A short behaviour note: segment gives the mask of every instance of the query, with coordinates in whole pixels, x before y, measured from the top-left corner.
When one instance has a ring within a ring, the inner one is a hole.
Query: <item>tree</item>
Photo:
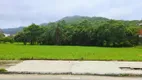
[[[117,47],[128,46],[133,46],[135,44],[134,41],[132,43],[132,39],[136,39],[134,40],[137,41],[136,38],[137,40],[136,35],[138,35],[134,32],[133,34],[132,31],[131,32],[130,27],[126,26],[121,22],[120,21],[110,20],[111,21],[107,21],[109,22],[105,24],[99,27],[98,26],[97,33],[97,40],[98,38],[97,43],[97,45],[102,46],[113,46]]]
[[[2,38],[3,43],[9,42],[10,43],[14,43],[14,41],[13,36],[10,36]]]
[[[17,42],[23,42],[25,46],[27,44],[28,40],[27,34],[23,32],[21,32],[17,33],[14,37],[14,40]]]
[[[98,46],[117,47],[125,47],[138,45],[138,32],[137,32],[139,28],[135,24],[139,21],[130,21],[116,20],[112,20],[104,18],[98,17],[91,17],[93,18],[87,17],[83,17],[78,20],[70,23],[70,21],[66,22],[66,18],[64,21],[64,19],[59,21],[41,25],[32,24],[16,35],[14,39],[17,41],[24,42],[25,45],[28,41],[31,45],[35,44],[50,45],[88,45]],[[69,20],[68,18],[67,20]]]
[[[31,46],[32,45],[37,43],[41,34],[42,34],[42,30],[43,30],[40,26],[35,24],[31,24],[31,25],[24,29],[24,32],[26,37],[28,41],[30,41]]]
[[[55,39],[55,44],[58,45],[62,44],[63,39],[62,41],[64,33],[63,30],[65,26],[67,26],[65,21],[63,20],[58,22],[57,21],[57,26],[55,28],[55,33],[54,31]]]
[[[23,42],[26,46],[27,41],[28,43],[29,41],[31,45],[37,44],[40,40],[39,40],[41,35],[43,31],[43,27],[42,29],[39,25],[33,24],[31,24],[31,25],[23,29],[23,31],[22,31],[15,35],[17,36],[14,37],[15,41],[19,42]]]
[[[0,32],[0,38],[2,38],[6,36],[4,34]]]
[[[1,32],[0,33],[0,43],[3,42],[3,38],[6,36]]]

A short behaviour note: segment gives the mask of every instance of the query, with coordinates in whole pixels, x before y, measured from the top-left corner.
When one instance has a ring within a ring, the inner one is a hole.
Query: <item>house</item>
[[[142,26],[142,23],[139,23],[139,26]]]
[[[4,33],[5,37],[7,37],[11,35],[9,34]]]

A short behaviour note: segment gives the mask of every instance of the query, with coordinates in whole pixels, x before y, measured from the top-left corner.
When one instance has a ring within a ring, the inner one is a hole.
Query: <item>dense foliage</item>
[[[13,36],[11,36],[5,37],[5,36],[1,30],[0,33],[0,43],[4,43],[8,42],[13,43],[14,41]]]
[[[0,32],[0,38],[3,38],[4,36],[4,34]]]
[[[65,21],[64,19],[56,22],[48,23],[50,24],[40,25],[32,24],[29,26],[25,28],[21,32],[17,33],[14,39],[18,42],[24,42],[24,44],[29,43],[32,45],[34,44],[47,45],[85,45],[90,46],[88,45],[95,46],[100,46],[117,47],[122,47],[133,46],[138,45],[139,41],[138,34],[138,30],[140,29],[140,25],[139,27],[138,24],[139,21],[131,21],[115,20],[111,20],[104,18],[98,17],[88,18],[90,17],[76,18],[77,19],[76,21],[72,19],[70,20],[68,20],[68,16]]]

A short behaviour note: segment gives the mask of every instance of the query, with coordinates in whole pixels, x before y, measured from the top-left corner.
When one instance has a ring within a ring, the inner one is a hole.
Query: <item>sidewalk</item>
[[[142,62],[126,62],[122,61],[124,62],[112,61],[58,61],[42,60],[26,60],[28,61],[24,61],[14,66],[12,66],[6,69],[10,72],[16,72],[21,73],[19,72],[38,73],[45,73],[49,74],[47,73],[54,74],[70,74],[68,73],[73,74],[98,74],[103,75],[108,74],[112,74],[116,75],[121,74],[129,74],[138,75],[142,75]]]

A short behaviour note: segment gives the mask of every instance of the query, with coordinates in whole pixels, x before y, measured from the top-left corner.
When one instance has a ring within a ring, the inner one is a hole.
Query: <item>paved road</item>
[[[77,76],[73,75],[0,75],[0,80],[142,80],[142,76],[141,78],[139,77],[110,77],[106,76],[108,77],[102,76],[90,76],[76,75]]]

